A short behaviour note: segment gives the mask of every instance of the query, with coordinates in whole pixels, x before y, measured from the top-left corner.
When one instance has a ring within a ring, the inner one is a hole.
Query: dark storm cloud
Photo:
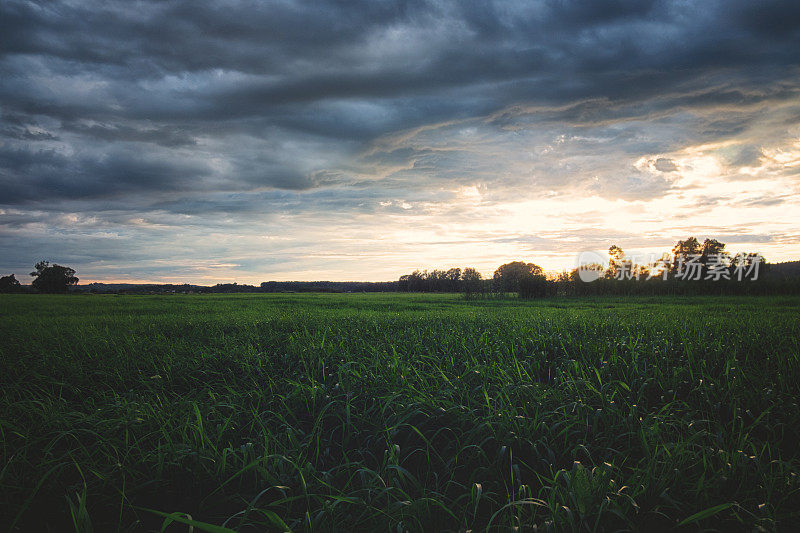
[[[175,116],[203,119],[283,114],[280,107],[342,99],[378,99],[402,112],[384,131],[411,125],[434,116],[463,113],[472,114],[522,100],[560,101],[589,97],[641,97],[707,74],[709,69],[733,68],[755,77],[769,71],[768,82],[779,76],[770,67],[797,65],[798,9],[791,3],[772,2],[757,10],[748,2],[670,2],[609,0],[598,2],[553,1],[534,3],[317,2],[272,4],[241,2],[194,3],[158,2],[4,3],[0,47],[5,57],[20,55],[42,58],[52,72],[84,73],[112,84],[119,109],[100,104],[95,112],[106,115],[164,118],[162,102],[179,96],[182,104],[167,106]],[[92,115],[92,104],[43,100],[36,91],[11,98],[24,109],[49,113]],[[189,73],[190,77],[170,95],[136,83]],[[190,75],[218,70],[245,75],[228,86],[216,86]],[[330,113],[323,109],[318,114],[323,130]],[[148,102],[148,95],[165,100]]]
[[[683,168],[668,153],[692,144],[732,141],[720,156],[733,174],[762,160],[764,147],[747,136],[758,125],[764,107],[797,101],[800,91],[800,3],[788,1],[543,0],[538,2],[370,1],[259,2],[253,1],[5,1],[0,4],[0,227],[47,226],[47,213],[105,213],[96,224],[124,227],[135,214],[150,222],[159,217],[202,216],[211,228],[246,224],[250,217],[314,213],[345,218],[377,213],[395,216],[440,210],[459,187],[482,185],[484,203],[551,191],[579,191],[629,201],[658,198],[674,190]],[[786,106],[782,116],[771,119],[772,134],[784,142],[800,116],[798,107]],[[644,156],[649,167],[633,167]],[[0,244],[7,251],[10,236]]]
[[[192,145],[196,145],[196,140],[178,127],[164,126],[138,128],[122,124],[109,125],[101,124],[87,124],[79,122],[63,123],[63,130],[79,134],[88,138],[105,141],[143,142],[156,144],[167,147],[176,147]]]
[[[31,200],[101,198],[135,192],[157,192],[191,187],[195,184],[188,182],[190,176],[198,178],[208,174],[208,170],[204,165],[188,161],[177,161],[170,158],[157,157],[121,150],[90,156],[76,155],[68,156],[51,149],[8,148],[0,145],[0,185],[5,203],[12,204]]]

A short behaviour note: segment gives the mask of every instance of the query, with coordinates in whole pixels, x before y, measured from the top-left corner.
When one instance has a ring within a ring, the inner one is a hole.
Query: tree
[[[16,279],[14,273],[9,275],[0,277],[0,292],[5,293],[17,292],[21,290],[21,286],[20,282]]]
[[[445,289],[446,279],[446,275],[445,271],[434,269],[428,274],[427,279],[427,286],[426,290],[434,292],[441,292]]]
[[[698,258],[702,255],[703,247],[695,237],[691,237],[683,241],[679,241],[672,250],[673,255],[673,259],[671,267],[671,272],[673,275],[678,273],[682,267],[688,263],[694,258]]]
[[[539,266],[532,263],[527,263],[520,261],[516,261],[501,265],[494,273],[493,278],[495,289],[501,292],[519,292],[520,285],[520,281],[525,278],[536,276],[543,276],[543,269]]]
[[[548,295],[548,289],[549,283],[545,276],[541,274],[536,274],[534,275],[526,276],[519,280],[518,296],[521,298],[531,298],[544,297]]]
[[[725,244],[714,239],[707,239],[703,242],[703,246],[702,253],[703,257],[707,257],[713,255],[719,255],[726,254],[725,249],[726,245]]]
[[[406,274],[407,275],[401,275],[398,281],[398,290],[402,292],[409,292],[409,283],[410,275]],[[263,289],[266,282],[261,284]]]
[[[621,269],[625,268],[625,255],[623,250],[618,245],[612,245],[608,251],[610,258],[608,267],[605,271],[605,278],[617,278],[620,274]]]
[[[663,280],[666,280],[670,272],[671,264],[670,253],[664,252],[660,258],[648,266],[649,275],[653,277],[658,277]]]
[[[714,239],[705,239],[703,246],[700,262],[707,267],[711,263],[723,263],[730,264],[730,259],[729,255],[725,250],[726,245]]]
[[[458,292],[460,283],[461,275],[462,272],[460,268],[450,268],[445,274],[447,285],[447,292]]]
[[[590,282],[602,278],[606,269],[600,263],[595,262],[580,265],[580,266],[569,271],[564,271],[558,275],[557,281],[562,282]]]
[[[732,278],[741,281],[744,279],[754,281],[758,279],[762,267],[766,269],[768,266],[764,257],[757,253],[749,253],[741,252],[732,258],[730,266],[730,270]]]
[[[419,270],[415,270],[415,271],[408,275],[402,276],[400,279],[401,285],[405,285],[407,291],[414,292],[420,292],[424,290],[424,286],[423,285],[424,281],[427,276],[427,270],[423,274]]]
[[[35,278],[32,283],[33,288],[39,292],[46,293],[66,293],[70,285],[78,284],[79,279],[75,275],[74,269],[56,264],[50,265],[49,261],[40,261],[35,266],[35,271],[29,274]]]
[[[468,298],[470,298],[481,290],[482,275],[474,268],[466,267],[461,274],[461,278],[464,295]]]

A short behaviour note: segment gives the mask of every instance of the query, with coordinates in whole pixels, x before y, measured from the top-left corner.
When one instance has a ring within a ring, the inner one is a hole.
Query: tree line
[[[642,262],[628,256],[620,246],[612,245],[608,251],[610,257],[606,264],[594,262],[554,274],[546,274],[538,264],[515,261],[498,266],[491,278],[485,279],[473,268],[423,271],[417,270],[399,278],[399,290],[410,292],[462,292],[466,297],[483,296],[503,296],[515,292],[521,299],[554,296],[658,294],[772,294],[800,292],[800,276],[769,276],[771,267],[760,254],[745,252],[730,254],[726,249],[726,244],[714,239],[707,239],[702,242],[693,236],[676,243],[672,250],[648,261]]]
[[[619,245],[609,247],[607,263],[591,262],[555,274],[546,272],[537,264],[523,261],[513,261],[499,266],[490,278],[484,278],[475,267],[423,270],[403,275],[395,282],[270,281],[255,285],[228,283],[211,286],[158,284],[90,284],[79,289],[85,292],[144,293],[253,293],[276,292],[426,292],[461,293],[468,297],[500,297],[515,293],[522,298],[534,298],[550,296],[696,294],[767,294],[800,293],[800,262],[786,263],[780,272],[771,273],[772,266],[760,254],[743,252],[731,255],[726,249],[726,244],[714,239],[699,240],[693,236],[676,243],[670,252],[644,262],[626,254]],[[34,278],[30,287],[22,285],[13,274],[0,277],[0,292],[65,293],[74,289],[79,280],[74,269],[40,260],[29,275]]]
[[[463,269],[459,268],[452,268],[445,270],[420,271],[416,270],[410,274],[400,276],[398,283],[398,290],[405,292],[462,292],[469,293],[481,291],[482,275],[474,268],[468,267]]]
[[[209,293],[269,293],[292,292],[327,292],[336,293],[359,292],[397,292],[399,283],[395,281],[382,282],[336,281],[267,281],[257,285],[233,283],[222,283],[211,286],[205,286],[190,284],[168,284],[92,283],[78,287],[78,278],[74,269],[45,261],[41,261],[35,265],[35,271],[30,274],[34,278],[30,286],[21,284],[14,274],[0,277],[0,293],[21,293],[28,292],[54,294],[73,292],[129,294]]]
[[[473,267],[459,268],[451,268],[447,270],[418,270],[400,277],[398,283],[398,290],[405,292],[436,292],[463,293],[466,297],[497,295],[512,293],[518,293],[524,297],[545,296],[544,292],[547,279],[542,268],[536,264],[519,261],[515,261],[499,266],[491,278],[483,278],[480,272]]]

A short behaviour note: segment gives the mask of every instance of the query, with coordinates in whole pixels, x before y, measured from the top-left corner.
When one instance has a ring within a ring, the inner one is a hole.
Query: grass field
[[[449,295],[353,295],[0,296],[0,528],[24,531],[136,531],[145,530],[198,531],[331,530],[345,531],[496,530],[547,528],[566,531],[695,529],[790,529],[800,521],[800,407],[800,298],[719,298],[497,300],[469,301]]]

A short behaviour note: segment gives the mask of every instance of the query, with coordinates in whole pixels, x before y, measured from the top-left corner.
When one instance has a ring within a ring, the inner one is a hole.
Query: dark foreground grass
[[[260,531],[273,529],[362,531],[477,530],[662,530],[674,528],[731,530],[790,529],[800,520],[800,408],[800,298],[618,299],[466,302],[454,296],[371,295],[21,296],[0,297],[0,528],[25,531],[160,530],[226,531]]]

